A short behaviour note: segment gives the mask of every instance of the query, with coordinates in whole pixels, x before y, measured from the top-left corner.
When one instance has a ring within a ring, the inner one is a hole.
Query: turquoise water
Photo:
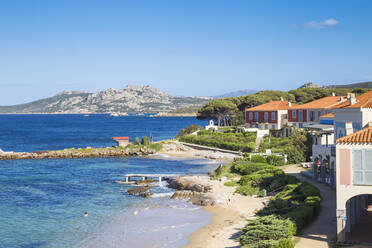
[[[52,247],[136,247],[140,248],[151,247],[179,247],[187,242],[187,236],[210,221],[210,215],[200,208],[182,201],[169,200],[172,191],[163,184],[154,187],[154,196],[147,199],[131,196],[126,193],[129,186],[117,183],[127,173],[206,173],[217,166],[215,163],[204,160],[179,160],[151,158],[132,158],[58,159],[0,161],[0,248],[19,247],[25,248]],[[100,132],[100,125],[90,124],[85,133],[84,128],[74,127],[75,123],[80,123],[83,117],[72,117],[57,125],[62,120],[41,116],[15,116],[22,119],[12,131],[8,121],[14,123],[14,119],[3,116],[0,131],[0,148],[11,148],[16,151],[20,142],[23,150],[46,149],[45,140],[50,140],[48,146],[62,148],[71,147],[72,140],[80,141],[79,146],[90,145],[81,137],[90,137],[88,140],[96,140],[90,136],[93,132],[98,135],[98,140],[103,140],[110,144],[110,136],[117,133],[110,129]],[[165,120],[152,124],[142,134],[138,132],[140,122],[147,122],[141,116],[131,132],[131,125],[126,125],[126,133],[133,137],[145,134],[150,127],[153,133],[157,133],[170,123]],[[198,121],[190,119],[172,119],[179,127],[186,126],[191,122],[198,123]],[[173,128],[167,128],[162,137],[173,137],[176,132]],[[107,119],[106,127],[119,125],[110,123],[111,119]],[[32,143],[28,138],[38,136],[40,137]],[[68,131],[75,128],[79,130],[70,135]],[[105,117],[97,117],[99,122],[104,122]],[[7,140],[11,133],[15,140]],[[84,217],[84,211],[88,211],[88,217]],[[34,127],[29,132],[28,126]],[[65,135],[67,142],[63,142]],[[149,118],[151,123],[154,118]]]

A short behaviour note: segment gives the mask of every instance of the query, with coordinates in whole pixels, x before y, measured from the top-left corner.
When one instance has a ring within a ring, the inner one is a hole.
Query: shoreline
[[[213,214],[210,223],[202,227],[188,237],[189,243],[181,248],[214,248],[239,247],[240,243],[236,240],[239,236],[241,229],[247,224],[247,220],[256,218],[254,213],[263,207],[265,203],[269,201],[270,197],[245,196],[234,193],[236,187],[230,187],[223,184],[227,181],[221,180],[213,180],[208,177],[203,179],[212,185],[212,189],[211,194],[220,201],[212,206],[204,206],[203,209]],[[167,147],[157,154],[174,158],[179,158],[210,159],[224,164],[232,162],[237,155],[218,152],[214,152],[203,150],[198,150],[188,147],[184,147],[182,144],[175,142],[176,146],[171,149],[167,150]],[[209,158],[212,152],[214,158]]]

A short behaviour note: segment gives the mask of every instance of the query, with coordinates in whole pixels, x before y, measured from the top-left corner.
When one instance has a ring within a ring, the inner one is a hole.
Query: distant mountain
[[[330,85],[324,87],[326,88],[348,88],[352,89],[357,88],[372,88],[372,81],[368,81],[370,82],[363,82],[350,84],[336,85]]]
[[[104,91],[96,93],[91,93],[83,91],[64,91],[52,97],[47,98],[27,103],[10,106],[0,106],[0,113],[99,113],[122,112],[139,112],[143,113],[166,112],[184,108],[199,107],[210,101],[199,97],[175,97],[158,89],[148,85],[144,86],[128,85],[123,89],[114,89],[110,88]]]
[[[215,96],[212,97],[215,99],[219,98],[236,97],[243,96],[252,94],[258,92],[255,90],[241,90],[237,91],[231,92],[228,93]]]

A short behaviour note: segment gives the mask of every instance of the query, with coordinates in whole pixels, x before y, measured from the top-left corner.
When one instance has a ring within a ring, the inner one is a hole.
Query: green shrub
[[[268,155],[266,158],[267,163],[271,165],[278,166],[284,165],[285,164],[284,159],[285,158],[280,156],[274,155]]]
[[[255,163],[248,161],[242,160],[238,160],[240,161],[233,162],[232,165],[232,171],[242,175],[248,175],[260,170],[270,165],[266,164],[267,163]]]
[[[283,219],[274,215],[268,215],[270,216],[260,217],[255,220],[250,221],[242,230],[242,234],[239,238],[240,244],[244,247],[279,247],[280,243],[284,244],[284,241],[280,241],[287,238],[289,241],[296,232],[296,228],[294,223],[288,219]]]
[[[251,196],[255,194],[259,191],[259,188],[252,187],[251,185],[241,185],[243,186],[239,186],[236,190],[236,192],[247,196],[247,195]]]
[[[265,157],[261,155],[255,155],[251,156],[251,162],[262,163],[267,163],[267,161]]]
[[[280,242],[279,243],[277,247],[274,248],[293,248],[295,247],[295,243],[292,240],[288,239],[282,239],[278,241]]]
[[[193,124],[190,124],[189,126],[180,130],[176,136],[176,138],[186,135],[193,133],[196,131],[200,130],[201,128],[201,126]]]
[[[152,143],[147,146],[152,149],[153,149],[158,152],[159,151],[162,149],[162,144],[160,143]]]
[[[228,181],[230,182],[225,182],[224,185],[227,186],[238,186],[238,182],[236,181]]]
[[[142,137],[141,144],[146,146],[151,144],[150,143],[150,142],[147,136],[143,136],[145,137]]]
[[[133,142],[133,145],[140,145],[141,143],[141,141],[137,136]]]
[[[202,145],[224,149],[238,151],[251,152],[255,148],[255,144],[256,134],[254,133],[245,134],[241,133],[224,133],[214,132],[206,130],[200,130],[197,135],[188,135],[180,136],[179,139],[182,142],[197,144]]]

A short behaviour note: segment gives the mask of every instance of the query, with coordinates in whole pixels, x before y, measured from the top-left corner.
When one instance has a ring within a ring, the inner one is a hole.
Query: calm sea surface
[[[153,197],[146,199],[130,196],[126,192],[127,186],[117,183],[127,173],[205,173],[216,167],[215,163],[204,160],[182,160],[150,158],[91,158],[87,159],[57,159],[0,161],[0,248],[19,247],[29,248],[44,247],[134,247],[142,248],[149,247],[179,247],[187,243],[187,236],[210,221],[210,215],[200,208],[181,201],[170,200],[169,197],[172,192],[162,184],[155,187]],[[152,135],[157,140],[172,138],[177,134],[178,130],[191,124],[205,125],[207,123],[191,118],[152,118],[144,116],[112,117],[105,115],[0,115],[0,149],[7,151],[24,151],[51,150],[75,147],[100,147],[116,145],[110,138],[116,136],[128,136],[132,138]],[[88,217],[84,217],[84,211],[88,211]]]

